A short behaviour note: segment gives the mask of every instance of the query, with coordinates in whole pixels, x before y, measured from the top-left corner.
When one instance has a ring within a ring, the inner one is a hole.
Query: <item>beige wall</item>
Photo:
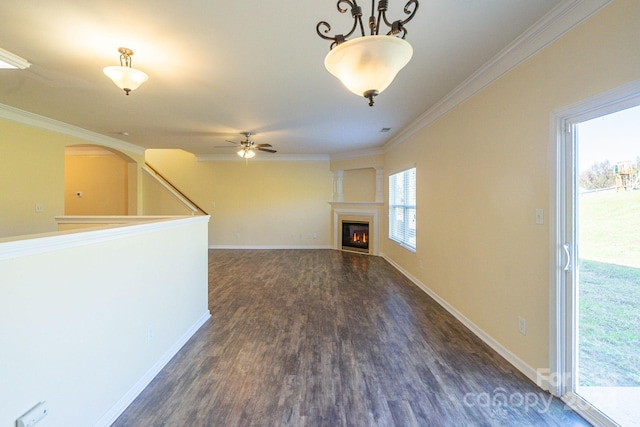
[[[180,150],[146,150],[146,160],[175,186],[211,215],[209,226],[209,245],[216,247],[329,247],[331,240],[330,230],[331,214],[329,202],[332,196],[332,177],[328,161],[304,161],[290,162],[250,160],[246,163],[240,159],[234,161],[198,162],[194,155]]]
[[[54,216],[64,214],[64,198],[63,194],[64,146],[74,140],[69,138],[13,122],[0,119],[0,237],[16,236],[26,234],[56,231]],[[36,213],[35,204],[42,204],[42,212]]]
[[[192,215],[192,211],[173,195],[154,178],[147,173],[143,173],[143,186],[144,190],[143,201],[143,215]]]
[[[417,225],[417,252],[413,254],[384,238],[383,251],[387,256],[431,289],[468,319],[533,368],[549,367],[549,227],[535,224],[535,208],[541,208],[548,213],[550,193],[549,134],[550,113],[559,108],[640,78],[640,1],[618,0],[433,124],[417,133],[406,142],[390,150],[385,157],[385,186],[389,174],[415,163],[417,167],[418,208]],[[517,316],[527,319],[527,336],[518,334]]]
[[[331,171],[371,168],[381,167],[384,166],[384,154],[364,155],[361,157],[356,157],[343,159],[338,157],[331,159]]]
[[[374,202],[376,194],[376,170],[373,168],[366,168],[362,169],[357,169],[345,170],[343,174],[343,200],[346,202]]]
[[[65,214],[64,180],[65,146],[89,143],[72,137],[7,120],[0,118],[0,237],[4,237],[56,231],[57,227],[53,217]],[[137,205],[141,206],[141,191],[132,193],[131,188],[127,191],[130,199],[128,205],[134,209]],[[124,153],[138,163],[142,162],[142,156],[130,153]],[[137,174],[137,164],[128,165],[128,175]],[[35,204],[42,205],[42,212],[36,213]],[[141,187],[139,178],[137,188]]]
[[[64,166],[64,185],[65,215],[127,215],[129,198],[128,172],[128,163],[117,155],[66,155]],[[82,197],[77,197],[76,192],[82,192]]]

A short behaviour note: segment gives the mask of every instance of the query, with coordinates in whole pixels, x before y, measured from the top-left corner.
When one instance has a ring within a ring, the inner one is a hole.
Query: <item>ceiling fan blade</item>
[[[224,141],[231,143],[235,145],[240,145],[240,143],[232,141],[226,140]]]
[[[270,144],[255,144],[254,146],[258,148],[265,147],[272,147],[272,145]]]
[[[257,148],[258,150],[272,153],[276,153],[278,151],[270,149],[269,149],[258,147]]]

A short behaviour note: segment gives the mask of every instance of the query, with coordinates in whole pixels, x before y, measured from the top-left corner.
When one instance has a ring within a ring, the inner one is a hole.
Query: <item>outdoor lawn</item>
[[[640,387],[640,191],[618,192],[614,190],[581,194],[579,202],[580,233],[579,244],[579,385],[584,386]]]

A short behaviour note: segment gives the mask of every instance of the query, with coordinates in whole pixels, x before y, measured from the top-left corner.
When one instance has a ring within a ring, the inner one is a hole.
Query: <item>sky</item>
[[[640,154],[640,105],[615,113],[580,123],[578,127],[579,155],[579,172],[585,171],[590,168],[594,163],[609,160],[612,166],[621,161],[631,161],[635,163],[636,159]]]

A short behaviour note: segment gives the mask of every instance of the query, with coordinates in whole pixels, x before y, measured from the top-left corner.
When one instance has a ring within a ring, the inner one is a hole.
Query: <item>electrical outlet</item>
[[[35,211],[36,213],[40,213],[44,212],[44,208],[43,204],[39,203],[38,203],[36,204],[35,205]]]
[[[526,335],[526,319],[523,318],[519,316],[518,319],[518,330],[521,334]]]

